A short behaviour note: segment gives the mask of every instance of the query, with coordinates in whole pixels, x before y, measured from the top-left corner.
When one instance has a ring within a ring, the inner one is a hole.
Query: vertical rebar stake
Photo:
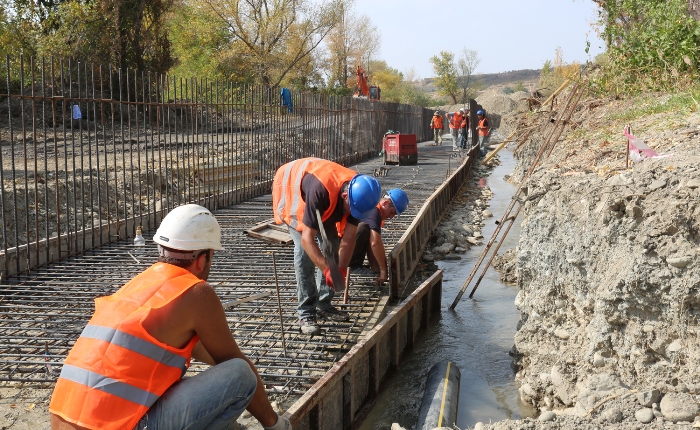
[[[348,267],[347,270],[344,289],[344,295],[342,303],[347,304],[349,300],[349,296],[350,278],[350,267]]]
[[[279,287],[278,280],[278,276],[276,266],[276,262],[275,251],[272,252],[273,268],[274,276],[277,296],[278,310],[279,310],[281,331],[282,337],[282,341],[283,351],[285,359],[287,358],[285,337],[284,328],[283,316],[281,304]]]
[[[630,145],[630,141],[628,137],[627,141],[626,156],[626,170],[629,169],[629,161]],[[627,127],[627,133],[631,135],[632,133],[630,124],[628,124]]]

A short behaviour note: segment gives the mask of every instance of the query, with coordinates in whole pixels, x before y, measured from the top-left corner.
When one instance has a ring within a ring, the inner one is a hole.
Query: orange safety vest
[[[459,112],[455,112],[452,117],[452,118],[450,122],[450,128],[458,129],[459,128],[462,121],[463,117]]]
[[[283,165],[277,171],[273,180],[272,190],[274,219],[277,224],[286,224],[300,232],[303,228],[302,220],[305,209],[305,203],[301,194],[301,184],[303,177],[307,174],[313,174],[324,186],[329,194],[330,200],[330,207],[323,213],[320,222],[326,221],[334,213],[343,184],[352,180],[358,173],[353,170],[327,160],[316,158],[302,158]],[[347,217],[345,213],[341,222],[345,224]]]
[[[152,309],[166,306],[196,284],[202,281],[185,269],[165,263],[155,263],[125,285],[113,295],[95,299],[95,312],[68,355],[54,390],[49,408],[50,412],[71,423],[91,429],[131,429],[167,389],[181,378],[190,363],[192,351],[199,339],[196,334],[184,348],[176,348],[158,341],[143,328],[142,323]]]
[[[431,128],[434,129],[443,129],[443,120],[442,116],[433,116],[431,123]]]
[[[489,132],[489,131],[490,130],[486,129],[479,128],[478,131],[479,136],[488,136]],[[479,124],[478,122],[479,127],[485,127],[485,123],[487,120],[487,118],[485,117],[481,120],[479,120]]]

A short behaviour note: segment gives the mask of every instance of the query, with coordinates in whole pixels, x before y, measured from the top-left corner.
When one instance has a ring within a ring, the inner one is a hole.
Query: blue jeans
[[[137,424],[134,430],[217,429],[229,429],[249,404],[256,389],[257,381],[256,375],[244,359],[231,359],[210,368],[196,376],[185,378],[174,384],[162,395]]]
[[[294,242],[294,266],[297,284],[298,307],[297,308],[299,319],[311,317],[315,317],[317,308],[322,310],[326,310],[332,307],[331,302],[334,295],[334,290],[326,285],[325,278],[302,247],[301,237],[301,233],[291,227],[287,227]],[[333,228],[326,227],[326,233],[333,246],[333,251],[337,261],[337,254],[339,247],[339,240],[337,231],[333,225]],[[316,238],[318,243],[321,240],[320,231]]]

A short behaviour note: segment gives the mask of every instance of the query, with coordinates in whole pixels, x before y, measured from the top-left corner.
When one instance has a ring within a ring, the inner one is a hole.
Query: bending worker
[[[297,286],[299,323],[302,333],[312,335],[321,333],[316,318],[345,321],[349,315],[330,304],[334,294],[333,287],[339,290],[344,285],[333,285],[329,267],[316,241],[321,239],[319,222],[323,224],[328,239],[333,245],[341,275],[344,280],[355,243],[356,224],[379,202],[381,194],[380,184],[374,177],[363,175],[331,161],[315,158],[303,158],[283,165],[276,172],[272,186],[274,218],[276,223],[287,225],[294,242],[294,263]],[[348,234],[339,241],[336,225],[339,221]],[[317,209],[321,216],[321,221],[317,217]]]
[[[370,211],[369,215],[361,220],[357,227],[355,248],[349,265],[356,273],[360,273],[366,255],[372,274],[379,274],[375,281],[379,284],[388,280],[388,276],[386,254],[381,235],[381,229],[384,225],[384,221],[392,218],[404,212],[409,203],[407,195],[403,190],[397,188],[388,191],[386,196],[382,198],[377,206]]]
[[[265,429],[291,430],[290,422],[273,410],[254,366],[239,349],[227,323],[223,307],[212,286],[206,282],[212,263],[214,250],[222,250],[219,224],[210,211],[200,205],[188,204],[174,209],[164,218],[154,238],[159,250],[158,261],[119,289],[115,294],[95,299],[95,312],[68,355],[55,387],[49,407],[52,429],[145,429],[230,428],[245,408],[258,419]],[[213,366],[191,378],[181,379],[190,363],[191,357]]]
[[[441,133],[444,129],[443,120],[442,116],[439,111],[435,111],[430,123],[430,128],[433,129],[434,135],[434,141],[436,145],[441,145],[442,141]]]

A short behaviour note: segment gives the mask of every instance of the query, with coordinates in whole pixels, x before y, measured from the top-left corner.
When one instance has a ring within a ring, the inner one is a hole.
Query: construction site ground
[[[296,312],[296,286],[293,267],[293,246],[270,243],[247,236],[244,231],[272,217],[271,196],[267,195],[229,208],[217,210],[215,214],[222,227],[224,251],[216,252],[209,280],[224,302],[258,296],[258,298],[227,308],[227,315],[233,334],[242,350],[256,365],[271,397],[281,409],[287,408],[351,348],[382,314],[387,301],[387,286],[375,286],[371,276],[352,276],[349,304],[341,304],[342,294],[336,294],[335,305],[349,312],[351,318],[348,323],[322,321],[322,335],[310,338],[299,333]],[[0,312],[0,427],[4,429],[36,429],[49,427],[48,402],[63,360],[92,314],[96,297],[110,294],[157,259],[157,248],[151,240],[154,230],[145,232],[146,247],[135,247],[130,240],[113,243],[15,277],[3,280]],[[431,142],[419,143],[418,165],[383,165],[381,156],[351,167],[361,173],[376,175],[385,190],[396,187],[405,189],[411,202],[405,213],[386,224],[382,235],[388,252],[397,242],[425,201],[443,182],[451,169],[456,168],[466,154],[452,151],[451,146],[436,146]],[[276,284],[279,285],[283,319],[285,352],[276,294]],[[242,417],[243,428],[258,428],[257,423]],[[195,362],[189,372],[201,372],[206,367]]]

